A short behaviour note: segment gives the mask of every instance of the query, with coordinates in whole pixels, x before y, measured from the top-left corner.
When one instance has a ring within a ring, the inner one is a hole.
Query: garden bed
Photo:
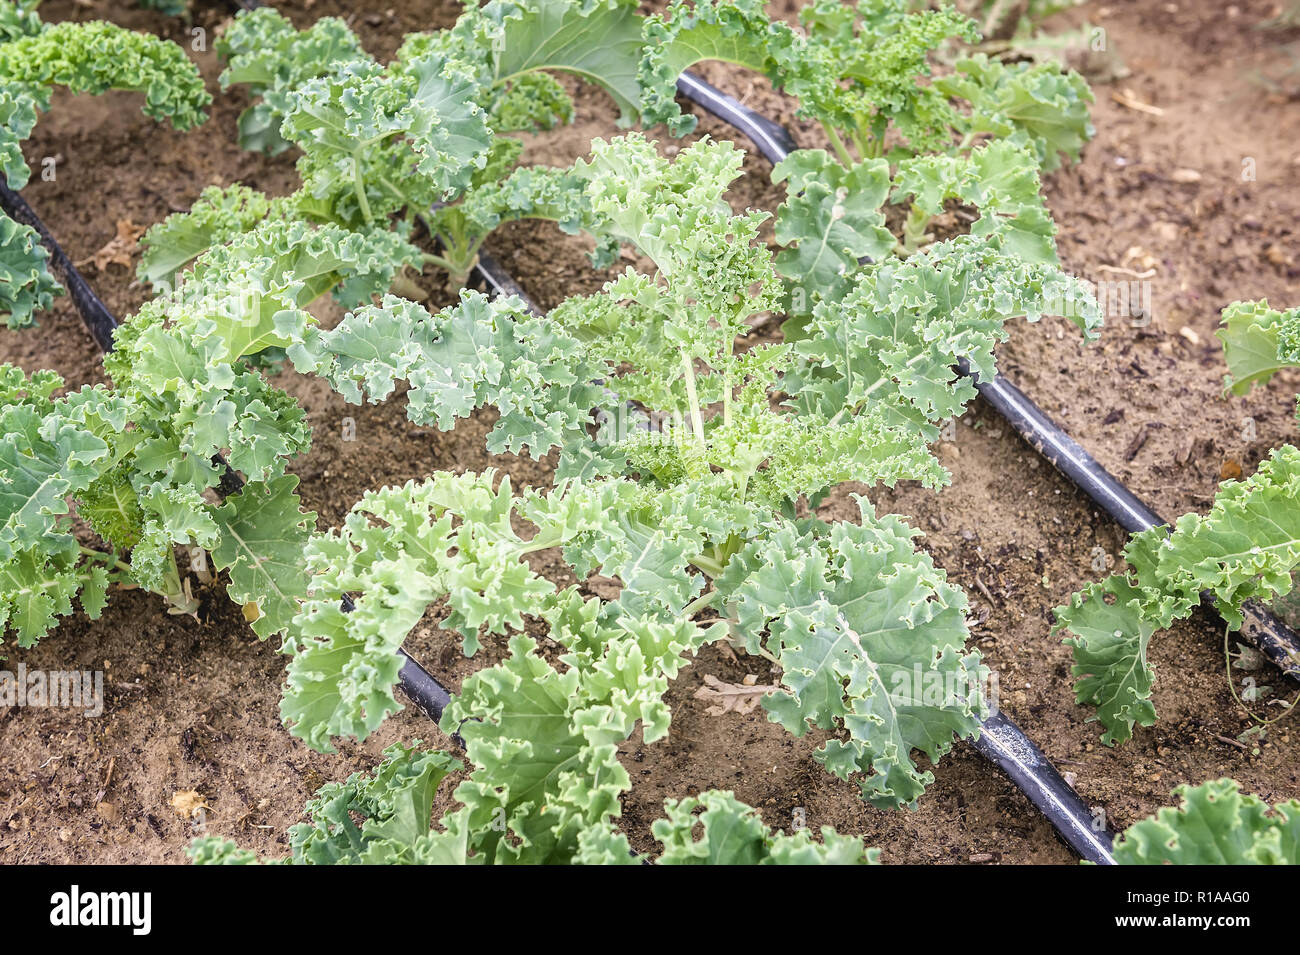
[[[1299,124],[1285,94],[1271,94],[1256,75],[1279,71],[1289,35],[1255,31],[1267,4],[1244,4],[1229,18],[1217,4],[1194,3],[1170,12],[1139,3],[1081,7],[1064,19],[1100,23],[1132,75],[1096,89],[1096,137],[1080,163],[1047,179],[1065,269],[1104,281],[1107,267],[1153,269],[1155,321],[1145,328],[1111,320],[1097,346],[1081,346],[1062,320],[1013,327],[1000,368],[1162,515],[1204,509],[1234,464],[1248,474],[1268,450],[1289,438],[1295,379],[1284,376],[1247,399],[1221,399],[1222,361],[1213,335],[1221,305],[1236,299],[1286,300],[1296,281],[1294,155]],[[441,734],[410,708],[362,745],[341,744],[342,758],[318,756],[284,733],[276,710],[284,660],[253,636],[224,594],[205,601],[199,620],[168,616],[150,594],[123,593],[94,624],[79,613],[33,651],[9,650],[9,666],[106,669],[107,711],[99,719],[17,708],[0,714],[0,861],[178,862],[196,826],[171,810],[173,792],[196,789],[210,805],[205,830],[269,853],[319,783],[373,765],[388,742],[415,737],[442,744]],[[1299,763],[1284,727],[1254,754],[1234,740],[1248,724],[1229,696],[1217,620],[1201,613],[1152,644],[1162,722],[1118,749],[1102,747],[1088,710],[1072,705],[1069,650],[1049,635],[1049,610],[1094,576],[1093,548],[1118,556],[1125,536],[978,402],[940,451],[955,483],[940,495],[907,487],[875,498],[926,531],[924,546],[969,594],[978,625],[973,640],[1000,674],[1002,706],[1118,829],[1166,804],[1173,785],[1229,775],[1271,802],[1294,795]],[[706,674],[737,683],[761,663],[710,647],[673,684],[667,698],[675,716],[668,740],[643,748],[635,736],[621,748],[634,786],[624,801],[623,825],[637,850],[650,849],[649,827],[665,797],[729,788],[779,828],[802,806],[809,824],[862,835],[891,862],[1070,862],[1073,856],[1021,795],[966,745],[954,750],[914,813],[873,810],[811,759],[819,735],[795,740],[760,712],[712,717],[693,696]],[[277,194],[295,182],[291,157],[270,160],[237,150],[232,129],[243,99],[218,94],[210,123],[185,135],[153,126],[129,95],[64,102],[41,122],[25,153],[35,169],[43,156],[62,155],[57,182],[35,181],[23,192],[77,262],[109,242],[119,221],[147,225],[189,205],[203,186],[239,180]],[[503,468],[517,486],[547,484],[546,466],[483,452],[484,414],[443,435],[408,424],[401,401],[356,409],[316,380],[285,373],[277,380],[309,410],[314,450],[295,465],[305,506],[334,526],[363,490],[451,469]],[[521,224],[502,229],[487,246],[543,308],[606,279],[587,265],[584,244],[544,225]],[[102,380],[97,352],[68,301],[61,299],[36,333],[0,332],[0,357],[28,370],[51,367],[73,384]],[[395,1],[353,23],[369,50],[384,57],[408,31],[450,25],[459,6]],[[612,135],[615,110],[601,94],[583,90],[575,123],[532,144],[530,158],[563,163],[583,154],[591,137]],[[504,652],[491,641],[474,661],[428,618],[406,643],[408,649],[451,687]],[[819,139],[793,119],[787,102],[741,71],[708,65],[704,77],[790,127],[803,145]],[[181,22],[111,6],[48,2],[41,10],[47,20],[103,18],[185,41]],[[113,311],[127,315],[146,297],[127,268],[84,269]],[[762,158],[751,155],[732,196],[737,207],[775,208],[781,197]],[[281,5],[300,25],[340,9],[323,2]],[[844,488],[822,506],[825,516],[848,519],[857,511]],[[1111,101],[1119,88],[1164,111],[1158,117]],[[195,22],[210,32],[229,11],[201,4]],[[533,566],[550,577],[566,571],[544,551]],[[725,125],[705,118],[698,131],[732,139]],[[210,53],[196,55],[213,89],[217,66]],[[1245,157],[1256,160],[1257,181],[1240,179]],[[356,419],[356,441],[343,441],[343,418]],[[1241,440],[1244,417],[1255,420],[1254,440]]]

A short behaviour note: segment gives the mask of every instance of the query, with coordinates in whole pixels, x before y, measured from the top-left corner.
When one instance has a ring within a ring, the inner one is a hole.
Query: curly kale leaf
[[[0,82],[0,173],[9,187],[14,190],[22,189],[29,180],[30,172],[23,155],[21,145],[30,135],[36,123],[38,103],[35,98],[16,86]]]
[[[1038,166],[1032,154],[1011,142],[1000,141],[985,145],[966,156],[924,156],[901,161],[895,182],[895,201],[911,194],[915,209],[932,216],[942,212],[946,200],[953,199],[977,207],[982,215],[971,227],[972,236],[1002,235],[1006,250],[1029,263],[1058,265],[1054,236],[1056,229],[1041,193]]]
[[[392,694],[401,662],[396,651],[433,602],[446,597],[452,612],[442,626],[462,634],[467,654],[478,650],[480,630],[500,634],[508,627],[522,630],[524,614],[537,614],[556,587],[533,572],[522,558],[532,551],[563,544],[576,534],[605,523],[597,501],[547,509],[547,519],[533,538],[521,539],[511,525],[511,515],[539,494],[514,497],[507,479],[494,491],[494,473],[457,475],[442,472],[427,481],[367,493],[352,509],[342,528],[314,537],[306,550],[311,592],[294,623],[297,634],[280,713],[293,732],[314,748],[329,751],[332,736],[347,735],[363,738],[400,707]],[[358,594],[353,611],[344,614],[338,598],[344,593]]]
[[[816,306],[806,337],[794,346],[804,364],[787,377],[787,390],[796,396],[798,405],[833,417],[843,409],[877,408],[893,423],[907,422],[933,439],[937,424],[959,414],[975,395],[973,383],[954,368],[962,357],[987,381],[995,374],[994,346],[1006,338],[1006,320],[1021,314],[1032,322],[1053,311],[1069,315],[1089,339],[1095,336],[1101,313],[1084,285],[1051,266],[1027,263],[1005,251],[1006,239],[996,234],[980,238],[964,236],[934,245],[903,260],[891,259],[862,268],[854,289],[842,301],[822,301]]]
[[[866,160],[846,169],[824,150],[797,150],[772,169],[773,183],[787,182],[788,197],[778,210],[775,226],[775,239],[785,248],[776,256],[775,267],[792,285],[790,312],[805,316],[819,299],[836,300],[846,295],[861,258],[878,259],[891,253],[896,243],[893,235],[884,227],[885,217],[881,208],[891,189],[889,165],[885,159]]]
[[[9,327],[16,328],[32,325],[35,311],[46,309],[52,305],[54,295],[62,292],[62,288],[48,270],[48,255],[36,230],[0,214],[0,313]]]
[[[305,192],[332,221],[353,226],[367,225],[405,208],[423,209],[468,187],[473,171],[484,164],[491,139],[483,111],[473,102],[474,86],[464,73],[431,53],[399,73],[371,63],[348,64],[328,75],[309,80],[288,93],[288,110],[281,133],[304,150],[298,165]]]
[[[1300,565],[1300,450],[1286,444],[1274,451],[1248,480],[1223,483],[1208,515],[1184,514],[1171,531],[1161,526],[1133,535],[1125,551],[1128,570],[1073,595],[1070,604],[1056,609],[1057,629],[1068,629],[1074,636],[1064,642],[1074,648],[1077,701],[1096,705],[1107,745],[1130,739],[1134,725],[1151,725],[1157,716],[1149,698],[1155,675],[1145,658],[1151,635],[1190,615],[1206,591],[1212,596],[1216,608],[1234,629],[1242,625],[1242,604],[1253,598],[1268,600],[1291,592],[1293,571]]]
[[[247,84],[251,95],[259,100],[241,114],[238,124],[241,148],[277,155],[290,147],[290,142],[281,135],[281,125],[291,108],[289,94],[309,80],[323,76],[345,64],[374,62],[361,47],[359,39],[343,21],[334,17],[323,17],[299,33],[285,17],[268,5],[253,10],[241,12],[215,46],[228,65],[219,78],[223,89],[239,84]]]
[[[1300,365],[1300,308],[1281,310],[1271,308],[1266,300],[1251,302],[1236,302],[1223,309],[1221,317],[1222,328],[1217,333],[1223,345],[1225,361],[1230,371],[1224,383],[1234,395],[1246,394],[1254,385],[1266,383],[1279,369]]]
[[[662,865],[862,865],[878,863],[879,849],[864,849],[861,837],[840,836],[829,826],[821,827],[822,843],[813,842],[806,830],[798,830],[792,835],[771,832],[756,811],[738,801],[732,792],[706,791],[696,797],[680,800],[670,799],[665,802],[666,818],[653,821],[652,832],[664,848],[656,863]]]
[[[959,60],[953,65],[956,72],[936,79],[934,86],[948,96],[968,100],[971,113],[956,125],[965,134],[988,134],[998,141],[1027,146],[1034,152],[1039,167],[1046,173],[1062,166],[1062,157],[1076,162],[1084,145],[1091,140],[1095,132],[1090,120],[1089,109],[1093,96],[1085,80],[1073,71],[1063,72],[1057,63],[1051,62],[1032,65],[1024,63],[1006,64],[981,54]]]
[[[1161,808],[1155,816],[1134,824],[1118,837],[1113,850],[1117,864],[1126,865],[1300,865],[1300,802],[1293,799],[1271,806],[1255,795],[1242,794],[1236,781],[1225,778],[1195,786],[1183,785],[1174,790],[1181,800],[1179,808]]]
[[[768,20],[762,0],[674,0],[662,14],[649,16],[644,20],[643,59],[640,67],[641,105],[643,125],[665,123],[674,136],[690,133],[695,127],[696,117],[682,113],[676,102],[676,83],[682,72],[700,62],[714,60],[736,64],[761,72],[769,72],[775,49],[793,46],[801,49],[798,36],[783,23]]]
[[[265,483],[256,482],[245,486],[239,493],[229,496],[214,514],[219,537],[211,552],[215,569],[229,572],[228,595],[251,612],[253,630],[263,639],[277,633],[287,633],[307,594],[308,577],[303,555],[315,526],[315,513],[301,511],[296,490],[299,481],[296,476],[286,475]]]
[[[205,120],[205,110],[211,101],[198,70],[178,45],[146,34],[132,32],[108,23],[98,21],[85,23],[66,22],[48,26],[43,31],[0,44],[0,85],[14,85],[29,92],[43,108],[48,108],[50,90],[55,86],[66,86],[71,92],[99,94],[112,89],[136,91],[146,94],[145,114],[157,120],[168,119],[178,129],[189,129]]]
[[[740,638],[752,653],[763,647],[779,658],[783,691],[763,699],[771,719],[799,737],[811,726],[845,733],[820,747],[816,758],[842,779],[858,778],[864,799],[881,808],[913,804],[934,776],[917,768],[911,751],[922,750],[933,763],[952,748],[954,739],[974,736],[986,711],[979,686],[986,671],[977,652],[967,653],[966,599],[911,541],[916,532],[891,515],[879,519],[861,498],[863,525],[835,524],[827,534],[786,524],[745,546],[716,582],[726,601],[734,606]]]
[[[464,292],[460,304],[432,315],[420,306],[389,295],[380,306],[368,306],[350,314],[332,330],[311,334],[303,347],[291,349],[290,356],[300,370],[310,370],[328,379],[348,401],[385,400],[398,380],[410,381],[406,411],[413,422],[446,430],[478,408],[494,406],[500,415],[486,442],[491,453],[518,453],[525,448],[536,458],[555,448],[586,441],[591,409],[603,402],[603,390],[591,382],[606,372],[603,366],[586,361],[583,346],[547,321],[534,315],[516,298],[492,300],[477,292]]]
[[[252,229],[271,214],[271,202],[261,193],[239,184],[226,187],[212,186],[205,188],[188,212],[174,214],[149,228],[140,241],[143,251],[137,272],[139,278],[154,285],[156,290],[165,291],[175,286],[177,273],[204,252]]]
[[[567,72],[602,87],[620,109],[619,125],[625,126],[637,119],[640,93],[637,76],[641,50],[641,27],[635,0],[496,0],[482,5],[471,5],[439,45],[448,55],[477,71],[479,84],[485,90],[484,108],[505,123],[500,130],[547,127],[558,113],[567,114],[572,106],[554,83],[536,79],[547,71]],[[527,104],[522,97],[540,92],[542,96]]]
[[[27,36],[33,36],[41,32],[46,27],[35,10],[41,0],[5,0],[0,6],[0,45]]]

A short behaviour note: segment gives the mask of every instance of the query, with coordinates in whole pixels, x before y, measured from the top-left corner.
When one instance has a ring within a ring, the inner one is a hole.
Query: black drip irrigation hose
[[[113,331],[117,325],[116,320],[79,272],[43,223],[24,199],[9,187],[4,178],[0,175],[0,207],[11,218],[34,229],[40,237],[42,245],[48,253],[50,269],[65,288],[94,339],[103,352],[113,348]]]
[[[1098,822],[1090,809],[1032,741],[1010,718],[996,712],[983,722],[980,736],[972,744],[978,752],[1002,770],[1048,820],[1062,837],[1084,860],[1101,865],[1115,864],[1111,851],[1115,834],[1104,824]],[[499,295],[519,295],[534,312],[538,311],[515,280],[491,257],[481,253],[475,271],[488,290]]]
[[[102,351],[112,351],[114,330],[119,323],[94,292],[41,220],[24,200],[0,180],[0,207],[13,218],[36,229],[49,256],[52,269],[69,292],[83,321]],[[400,647],[398,652],[403,661],[398,684],[419,710],[437,723],[452,695],[424,667]],[[244,479],[218,456],[214,461],[224,469],[217,489],[223,498],[243,489]],[[351,599],[345,596],[343,600],[344,609],[349,611],[354,608]]]
[[[678,93],[744,134],[757,146],[759,152],[774,166],[799,148],[792,135],[785,127],[747,107],[688,71],[683,73],[676,83]]]
[[[981,736],[972,743],[977,751],[1003,771],[1049,821],[1064,840],[1086,861],[1101,865],[1115,865],[1112,852],[1115,835],[1102,818],[1094,814],[1043,753],[1010,718],[999,712],[987,718],[982,725]]]
[[[517,297],[522,300],[527,308],[535,314],[540,315],[544,314],[515,280],[494,258],[484,251],[480,251],[472,274],[477,274],[485,290],[494,297]]]

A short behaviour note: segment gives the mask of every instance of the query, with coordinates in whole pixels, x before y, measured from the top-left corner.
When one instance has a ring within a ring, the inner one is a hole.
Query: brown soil
[[[1294,305],[1300,126],[1289,66],[1297,34],[1256,30],[1272,3],[1087,4],[1050,25],[1101,24],[1131,75],[1096,89],[1096,136],[1081,164],[1053,175],[1046,186],[1067,268],[1095,282],[1122,277],[1106,268],[1152,269],[1154,321],[1143,328],[1115,319],[1096,346],[1084,347],[1063,320],[1016,328],[1000,355],[1002,370],[1163,515],[1206,507],[1226,466],[1251,471],[1268,449],[1293,438],[1294,375],[1244,400],[1221,398],[1222,363],[1213,335],[1220,306],[1259,296]],[[272,646],[259,643],[224,596],[214,591],[200,620],[169,616],[150,596],[124,591],[96,623],[76,615],[33,651],[7,646],[8,666],[105,669],[108,707],[99,720],[48,710],[0,710],[0,862],[177,862],[200,827],[171,809],[172,793],[195,788],[210,806],[205,829],[267,853],[284,851],[284,833],[317,785],[374,764],[381,749],[397,739],[447,743],[427,721],[406,710],[364,745],[340,744],[340,756],[315,755],[287,736],[276,716],[283,661]],[[1117,828],[1166,805],[1173,785],[1230,775],[1271,801],[1297,796],[1300,764],[1284,725],[1254,755],[1227,742],[1250,725],[1228,693],[1219,624],[1201,615],[1153,642],[1160,723],[1110,750],[1070,690],[1068,650],[1049,634],[1051,608],[1092,577],[1093,548],[1118,555],[1124,535],[979,403],[943,450],[954,484],[939,496],[913,487],[873,496],[926,531],[925,547],[972,596],[976,643],[1000,675],[1002,705]],[[623,747],[635,786],[624,802],[624,824],[641,850],[664,798],[716,787],[732,789],[780,828],[800,805],[809,823],[862,834],[894,863],[994,861],[1068,864],[1075,858],[1015,788],[965,745],[936,767],[936,781],[913,813],[872,810],[810,758],[817,738],[794,739],[759,714],[713,718],[691,697],[706,673],[731,681],[767,674],[757,661],[732,662],[710,648],[669,689],[675,719],[669,740]],[[85,259],[111,239],[118,219],[147,225],[188,206],[205,185],[239,180],[275,193],[294,187],[292,161],[240,153],[233,138],[243,95],[218,93],[214,55],[195,52],[217,98],[209,124],[183,135],[151,123],[128,94],[93,101],[59,96],[26,148],[29,161],[60,155],[57,182],[34,181],[24,192],[75,259]],[[449,468],[500,467],[519,485],[546,483],[550,469],[526,460],[488,458],[481,447],[487,416],[442,435],[408,425],[399,400],[380,407],[350,408],[316,382],[285,373],[282,383],[308,407],[316,433],[313,451],[296,465],[306,505],[334,525],[363,490]],[[490,248],[544,307],[603,280],[585,264],[583,244],[544,226],[517,225],[495,237]],[[0,331],[0,360],[59,371],[73,385],[102,379],[98,356],[66,299],[33,332]],[[387,0],[353,19],[370,51],[388,56],[405,32],[449,25],[460,8],[442,0]],[[562,161],[581,154],[592,137],[616,135],[612,105],[599,93],[582,92],[576,125],[533,144],[537,160]],[[50,20],[102,17],[189,43],[188,25],[116,3],[49,0],[41,12]],[[500,645],[469,661],[431,620],[406,645],[453,688],[470,672],[500,657]],[[791,126],[802,144],[819,144],[762,81],[728,68],[709,67],[706,77]],[[118,265],[100,274],[90,265],[86,275],[116,313],[129,314],[148,294]],[[733,195],[737,205],[773,209],[780,198],[760,157],[751,157]],[[281,5],[299,24],[358,4],[305,0]],[[194,25],[211,32],[231,11],[218,3],[199,3]],[[1164,112],[1155,116],[1112,101],[1120,88]],[[822,509],[841,520],[853,514],[846,489]],[[699,132],[731,139],[725,126],[705,118]],[[356,418],[357,441],[342,440],[343,417]],[[1255,439],[1243,440],[1244,417],[1255,419]],[[1245,158],[1254,159],[1255,181],[1241,178]],[[1274,672],[1256,678],[1289,693]]]

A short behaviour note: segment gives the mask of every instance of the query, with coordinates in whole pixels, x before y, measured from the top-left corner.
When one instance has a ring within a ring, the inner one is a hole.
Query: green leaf
[[[1029,263],[1059,266],[1054,238],[1056,230],[1041,193],[1037,162],[1032,153],[1009,141],[1000,141],[985,145],[966,156],[923,156],[901,161],[896,179],[895,201],[909,194],[914,195],[914,207],[931,216],[941,214],[946,200],[953,199],[978,207],[982,215],[971,227],[971,236],[1002,235],[1007,250]]]
[[[262,640],[276,633],[287,633],[307,594],[308,577],[304,553],[315,524],[315,513],[302,511],[295,490],[299,484],[297,476],[287,475],[265,484],[249,483],[237,494],[230,496],[214,514],[220,538],[212,552],[213,566],[230,574],[229,596],[239,604],[256,607],[258,614],[250,625]]]
[[[478,292],[464,292],[460,303],[432,316],[419,305],[388,295],[380,306],[369,306],[350,314],[334,329],[315,336],[302,349],[291,349],[290,356],[301,370],[309,368],[329,380],[349,402],[386,399],[398,380],[410,380],[406,413],[413,422],[446,430],[479,407],[494,406],[500,415],[486,442],[491,453],[520,453],[525,447],[534,458],[576,441],[585,441],[591,409],[603,402],[602,389],[591,382],[606,373],[605,367],[584,361],[584,347],[552,324],[535,316],[516,298],[492,300]]]
[[[33,36],[39,34],[45,27],[35,10],[40,0],[6,0],[0,7],[0,43],[6,43],[25,36]]]
[[[405,208],[423,209],[467,187],[474,171],[483,165],[492,140],[482,110],[472,101],[477,89],[465,73],[433,53],[397,72],[366,61],[348,64],[327,75],[309,80],[288,93],[282,134],[304,150],[298,166],[305,194],[334,221],[358,229]]]
[[[606,90],[620,110],[619,126],[627,126],[637,118],[640,94],[637,76],[641,52],[641,26],[636,3],[631,0],[496,0],[467,10],[452,32],[462,42],[454,54],[472,62],[486,59],[488,86],[503,90],[535,73],[548,70],[571,73]]]
[[[1076,701],[1097,707],[1097,718],[1106,729],[1101,741],[1110,746],[1131,738],[1133,725],[1152,726],[1156,719],[1156,711],[1150,700],[1156,672],[1146,659],[1149,641],[1159,622],[1143,612],[1144,593],[1123,577],[1113,577],[1072,596],[1071,606],[1056,610],[1057,627],[1067,627],[1076,637],[1063,641],[1074,649],[1075,664],[1071,672],[1076,678]]]
[[[260,863],[254,851],[240,848],[234,841],[217,837],[196,837],[185,850],[194,865],[256,865]]]
[[[420,252],[399,233],[380,228],[354,230],[331,224],[315,226],[299,219],[272,215],[249,230],[226,238],[225,244],[214,246],[199,257],[186,281],[159,306],[147,302],[143,311],[166,307],[170,318],[193,326],[201,324],[195,316],[210,317],[220,324],[219,334],[229,343],[225,349],[231,358],[251,356],[269,347],[287,348],[301,337],[301,327],[314,323],[305,313],[292,314],[331,290],[342,305],[352,307],[386,291],[403,265],[419,262]]]
[[[818,303],[804,339],[794,345],[803,363],[787,376],[786,390],[797,395],[800,406],[832,418],[845,408],[877,407],[890,419],[934,438],[933,425],[959,414],[976,395],[972,383],[954,369],[959,358],[966,358],[984,381],[995,375],[994,346],[1007,338],[1006,321],[1019,315],[1032,322],[1051,312],[1068,314],[1089,339],[1095,337],[1101,311],[1084,285],[1051,266],[1028,263],[1008,252],[1005,238],[993,235],[983,237],[965,236],[935,244],[903,261],[891,259],[861,269],[854,288],[843,300]]]
[[[820,0],[804,8],[799,15],[808,33],[807,42],[786,44],[773,49],[776,66],[772,73],[775,85],[799,99],[799,114],[841,131],[858,144],[864,158],[883,155],[888,132],[895,131],[892,154],[906,156],[953,150],[953,130],[961,115],[930,79],[932,55],[951,41],[974,40],[978,35],[972,20],[955,10],[944,8],[911,12],[909,4],[898,2],[864,4],[846,11],[834,0]]]
[[[846,169],[824,150],[798,150],[773,168],[772,179],[776,184],[788,180],[788,197],[777,212],[774,237],[785,249],[775,257],[776,269],[790,281],[800,295],[791,306],[796,314],[808,314],[819,297],[836,300],[845,294],[862,257],[880,258],[892,252],[896,239],[884,226],[885,217],[880,208],[890,191],[889,163],[883,159],[869,160]]]
[[[98,386],[53,400],[49,395],[63,383],[48,371],[28,378],[12,366],[0,365],[0,513],[5,519],[0,525],[0,627],[15,631],[20,646],[31,646],[56,625],[56,618],[72,613],[72,598],[80,594],[83,607],[93,618],[102,610],[106,586],[122,576],[112,556],[83,549],[75,535],[69,500],[93,495],[100,486],[121,479],[117,461],[130,450],[135,438],[125,431],[132,406]]]
[[[84,579],[76,566],[75,551],[64,549],[55,553],[43,553],[27,550],[0,561],[0,628],[0,632],[13,631],[21,648],[31,647],[56,626],[57,618],[73,613],[72,599],[80,591]]]
[[[845,737],[828,740],[815,757],[842,779],[858,778],[864,799],[881,808],[914,804],[934,776],[917,768],[911,751],[921,749],[934,764],[959,739],[974,735],[986,710],[979,685],[986,671],[977,652],[967,654],[966,599],[911,541],[916,532],[891,515],[878,519],[861,499],[863,525],[835,524],[826,532],[800,531],[788,523],[739,552],[716,584],[735,609],[739,634],[752,653],[764,646],[780,660],[784,692],[763,700],[771,718],[799,737],[810,727],[842,731]]]
[[[999,141],[1025,145],[1031,148],[1043,172],[1050,172],[1062,165],[1062,156],[1077,162],[1083,146],[1094,137],[1095,131],[1090,121],[1089,108],[1093,96],[1084,78],[1074,71],[1063,72],[1056,62],[1007,64],[983,54],[976,54],[954,63],[955,73],[936,79],[935,86],[947,95],[968,100],[970,104],[970,116],[958,126],[968,133],[987,133]]]
[[[223,90],[237,84],[248,84],[251,95],[260,99],[241,114],[239,121],[240,144],[242,148],[275,155],[289,148],[290,144],[281,134],[280,127],[289,109],[289,93],[311,79],[328,74],[343,64],[374,61],[362,49],[359,39],[343,21],[334,17],[321,17],[306,30],[296,31],[287,19],[271,7],[263,6],[253,10],[241,11],[227,31],[217,40],[216,49],[228,64],[220,79]]]
[[[268,216],[272,205],[263,194],[238,183],[224,188],[215,186],[205,188],[188,213],[178,213],[151,227],[140,240],[144,250],[137,271],[138,278],[164,290],[174,286],[178,272],[205,251],[251,229]]]
[[[737,800],[733,793],[709,790],[696,797],[680,800],[670,799],[665,802],[666,818],[655,820],[652,826],[654,837],[664,846],[658,865],[864,865],[878,863],[879,850],[865,850],[860,837],[838,836],[831,827],[822,827],[823,844],[813,842],[805,829],[790,835],[770,832],[756,811]],[[699,827],[700,837],[695,839],[694,830]]]
[[[54,295],[64,291],[48,270],[48,255],[35,230],[0,213],[0,313],[9,327],[16,328],[32,325],[35,311],[51,308]]]
[[[198,69],[177,44],[149,35],[132,32],[104,21],[81,23],[66,22],[50,25],[41,32],[0,44],[0,85],[13,84],[32,93],[44,109],[48,104],[49,90],[54,86],[66,86],[71,92],[99,94],[114,88],[145,93],[144,113],[157,120],[169,119],[176,128],[184,130],[205,121],[205,109],[211,102]]]
[[[31,174],[22,152],[21,144],[30,136],[37,120],[37,102],[17,87],[0,85],[0,173],[9,187],[14,190],[24,188]]]
[[[1222,328],[1216,333],[1223,344],[1225,360],[1230,371],[1225,383],[1232,394],[1245,395],[1256,384],[1266,383],[1279,369],[1300,364],[1300,307],[1283,311],[1270,308],[1266,299],[1254,302],[1236,302],[1223,309],[1221,317]]]
[[[313,822],[292,827],[290,834],[293,861],[312,864],[394,864],[414,862],[413,847],[430,829],[433,798],[443,778],[462,767],[460,761],[440,752],[419,752],[396,743],[383,751],[386,758],[373,774],[355,773],[344,784],[326,784],[305,808]],[[354,816],[361,818],[359,827],[353,820]]]
[[[1224,778],[1197,786],[1182,785],[1174,791],[1181,799],[1180,808],[1161,808],[1154,817],[1135,823],[1117,838],[1113,852],[1118,865],[1300,865],[1300,801],[1290,800],[1271,807],[1256,796],[1241,793],[1237,782]]]
[[[21,404],[0,408],[0,508],[6,520],[0,526],[0,559],[10,558],[16,551],[48,545],[63,534],[55,525],[68,514],[67,497],[85,489],[111,464],[109,445],[103,439],[57,413],[46,417],[29,405]]]
[[[428,481],[368,492],[352,509],[341,529],[315,536],[305,549],[308,569],[312,574],[308,596],[294,622],[296,634],[281,711],[292,732],[314,747],[328,752],[332,736],[350,735],[363,739],[399,706],[392,692],[401,663],[397,650],[434,601],[446,597],[452,611],[441,626],[463,636],[467,655],[477,651],[481,631],[499,634],[523,628],[525,614],[537,614],[555,592],[555,585],[535,574],[522,558],[533,550],[561,544],[596,523],[597,515],[588,507],[541,506],[537,491],[515,498],[506,479],[493,491],[494,471],[455,476],[442,471]],[[511,515],[524,507],[533,518],[547,516],[537,532],[542,538],[521,539],[512,526]],[[354,611],[345,614],[338,603],[342,594],[357,594]]]
[[[663,13],[649,16],[644,21],[643,59],[640,67],[641,103],[643,125],[665,123],[675,137],[693,131],[696,120],[694,116],[682,114],[676,102],[676,83],[682,72],[702,61],[721,61],[764,72],[768,70],[773,46],[794,43],[794,34],[785,24],[768,20],[761,0],[705,0],[699,2],[673,1]]]

